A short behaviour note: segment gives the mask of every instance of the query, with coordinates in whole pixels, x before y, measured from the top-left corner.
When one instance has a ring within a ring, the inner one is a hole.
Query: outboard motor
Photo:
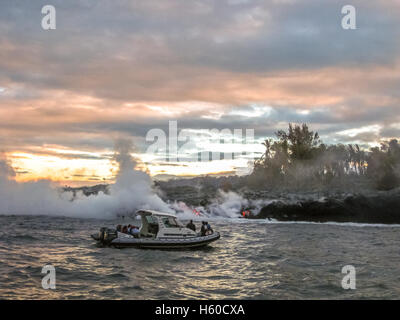
[[[116,238],[117,238],[117,231],[115,230],[104,227],[101,227],[99,233],[99,240],[102,244],[106,244],[107,245],[113,240]]]
[[[117,238],[117,231],[112,229],[106,229],[104,233],[103,242],[103,243],[107,244],[107,245],[111,243],[111,241]]]
[[[103,242],[104,240],[104,238],[105,232],[107,228],[103,227],[101,229],[100,227],[99,235],[98,237],[100,242]]]

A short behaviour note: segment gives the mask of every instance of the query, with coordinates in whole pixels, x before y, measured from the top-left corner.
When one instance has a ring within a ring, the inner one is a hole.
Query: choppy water
[[[377,298],[400,299],[400,227],[295,223],[266,223],[261,221],[235,220],[212,221],[213,228],[221,232],[221,239],[203,250],[189,251],[172,251],[102,248],[96,247],[89,234],[98,230],[101,225],[113,226],[119,222],[37,216],[0,216],[0,298],[5,299],[162,299],[310,299]],[[56,290],[44,290],[41,286],[41,268],[49,263],[56,267]],[[356,266],[356,290],[345,290],[341,288],[342,267],[349,264]]]

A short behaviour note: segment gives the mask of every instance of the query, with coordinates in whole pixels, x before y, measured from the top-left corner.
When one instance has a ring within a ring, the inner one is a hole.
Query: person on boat
[[[130,230],[129,233],[135,237],[138,237],[140,233],[140,231],[138,227],[133,225],[132,225]]]
[[[201,231],[200,229],[201,236],[205,236],[206,234],[207,229],[206,224],[205,220],[204,222],[203,220],[202,222]]]
[[[205,234],[208,235],[213,234],[213,229],[212,229],[210,224],[207,222],[205,223],[206,229],[206,230]]]
[[[186,228],[188,228],[194,231],[196,231],[196,227],[193,222],[193,220],[189,220],[191,221],[186,225]]]
[[[128,228],[125,224],[125,226],[123,226],[122,231],[122,233],[128,233]]]
[[[119,232],[122,232],[122,226],[121,225],[117,225],[117,226],[116,230]]]

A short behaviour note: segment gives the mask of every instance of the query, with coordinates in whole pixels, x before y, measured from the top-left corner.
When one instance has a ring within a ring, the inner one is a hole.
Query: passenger
[[[196,227],[193,222],[193,220],[189,220],[191,221],[186,225],[186,228],[188,228],[192,230],[192,231],[196,231]]]
[[[122,226],[121,225],[117,225],[116,231],[117,230],[119,232],[123,231],[122,230]]]
[[[206,235],[210,235],[213,234],[213,229],[212,229],[210,224],[207,222],[206,223]]]
[[[129,233],[130,235],[132,227],[130,224],[129,224],[127,228],[127,233]]]
[[[202,221],[201,232],[200,230],[201,236],[205,236],[206,234],[207,229],[206,222],[204,221]]]
[[[122,232],[123,233],[128,233],[128,229],[126,225],[124,227],[123,225]]]
[[[139,237],[140,231],[138,227],[136,226],[132,226],[131,229],[130,234],[131,234],[135,237]]]

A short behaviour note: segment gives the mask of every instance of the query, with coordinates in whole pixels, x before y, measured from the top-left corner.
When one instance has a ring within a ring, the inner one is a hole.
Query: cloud
[[[381,2],[352,1],[357,11],[357,30],[342,30],[341,25],[341,1],[335,0],[323,4],[316,0],[295,1],[227,0],[186,1],[182,0],[116,1],[97,0],[69,1],[53,0],[57,13],[57,30],[45,31],[41,29],[41,7],[49,3],[43,0],[31,1],[4,0],[0,16],[0,146],[6,152],[19,151],[53,154],[47,147],[53,145],[77,151],[59,157],[86,157],[84,152],[94,152],[99,159],[111,149],[114,136],[132,136],[141,151],[145,149],[145,134],[152,128],[168,129],[168,120],[178,120],[179,127],[196,129],[253,128],[257,137],[272,136],[276,130],[284,128],[287,122],[307,122],[328,141],[351,141],[351,137],[335,134],[350,129],[379,125],[382,129],[378,132],[365,133],[360,139],[366,142],[399,134],[392,125],[399,122],[400,40],[400,3],[394,0]]]

